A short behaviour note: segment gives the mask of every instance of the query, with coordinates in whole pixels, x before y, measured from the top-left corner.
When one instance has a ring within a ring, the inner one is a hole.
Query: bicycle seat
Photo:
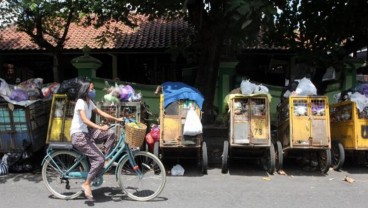
[[[70,143],[66,143],[66,142],[64,143],[49,143],[49,144],[48,148],[53,149],[61,149],[70,150],[74,148],[72,144]]]

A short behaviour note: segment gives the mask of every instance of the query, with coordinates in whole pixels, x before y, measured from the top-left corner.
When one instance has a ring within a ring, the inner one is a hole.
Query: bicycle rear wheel
[[[68,178],[64,177],[64,173],[72,167],[76,162],[80,155],[74,152],[62,150],[61,151],[57,151],[51,154],[51,156],[46,159],[42,167],[42,178],[45,185],[48,190],[56,197],[62,199],[74,199],[82,194],[81,187],[85,180],[84,178]],[[68,172],[88,172],[88,165],[85,159],[78,164],[71,170]]]
[[[153,154],[148,152],[139,151],[133,153],[134,160],[136,164],[138,169],[135,171],[129,161],[129,157],[125,157],[120,163],[118,167],[118,177],[119,185],[126,194],[132,199],[139,201],[145,201],[150,200],[158,196],[162,191],[165,185],[166,181],[166,174],[165,169],[161,161]]]

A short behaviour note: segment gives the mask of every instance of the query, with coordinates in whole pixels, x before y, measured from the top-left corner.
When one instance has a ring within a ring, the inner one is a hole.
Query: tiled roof
[[[81,49],[86,45],[93,49],[143,49],[166,48],[179,42],[184,40],[183,34],[183,30],[188,28],[187,22],[181,19],[176,20],[157,20],[149,22],[147,21],[143,21],[134,29],[121,23],[114,22],[110,23],[110,28],[114,28],[116,26],[121,31],[115,39],[102,46],[98,44],[95,38],[100,35],[105,30],[104,28],[96,29],[92,26],[88,27],[78,26],[75,24],[71,24],[68,36],[68,40],[66,41],[64,49]],[[0,50],[41,50],[35,43],[33,43],[27,34],[23,32],[17,32],[15,26],[1,29],[0,32]]]

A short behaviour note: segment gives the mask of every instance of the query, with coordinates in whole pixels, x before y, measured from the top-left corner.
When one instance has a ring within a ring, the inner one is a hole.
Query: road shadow
[[[95,203],[102,203],[111,201],[115,202],[126,201],[137,201],[130,198],[124,193],[122,191],[119,187],[100,187],[102,188],[97,188],[93,190],[93,196],[94,196],[93,200],[86,200],[85,204],[89,206],[94,206]],[[150,202],[158,202],[167,201],[168,199],[164,197],[160,196],[157,197],[151,200],[148,201]]]

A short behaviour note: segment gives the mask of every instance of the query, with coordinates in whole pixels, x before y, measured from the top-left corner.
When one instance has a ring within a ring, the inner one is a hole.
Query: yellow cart
[[[50,111],[48,127],[46,143],[71,143],[70,130],[71,122],[73,117],[74,111],[75,102],[68,99],[67,94],[54,94],[52,98],[51,109]]]
[[[260,157],[263,165],[265,169],[268,173],[273,174],[275,170],[275,151],[271,140],[269,107],[270,97],[265,94],[246,95],[240,94],[230,94],[225,99],[227,102],[229,109],[230,118],[229,139],[224,141],[222,160],[222,173],[228,173],[228,158],[242,157],[243,158],[251,158]]]
[[[194,108],[197,114],[201,119],[201,109],[195,101],[187,99],[181,99],[171,103],[164,108],[164,96],[162,93],[160,96],[160,141],[155,141],[153,150],[154,154],[162,159],[166,158],[183,159],[197,159],[197,163],[201,168],[202,174],[207,174],[208,160],[206,143],[203,139],[202,134],[199,134],[195,136],[189,136],[183,135],[183,129],[187,114],[190,108]]]
[[[344,163],[345,159],[345,155],[356,156],[363,156],[366,163],[368,156],[368,115],[366,109],[359,111],[355,102],[349,101],[345,101],[343,102],[337,103],[330,106],[331,112],[330,116],[331,128],[332,145],[331,149],[332,155],[332,167],[336,170],[340,170]],[[356,162],[360,162],[360,158],[358,157]]]
[[[275,142],[276,154],[276,169],[278,170],[282,168],[284,157],[292,156],[292,153],[296,153],[304,151],[308,151],[312,153],[317,153],[318,159],[318,164],[322,173],[327,173],[331,164],[331,150],[330,152],[331,145],[328,98],[325,96],[291,96],[287,101],[281,104],[278,108],[278,118],[277,141]]]

